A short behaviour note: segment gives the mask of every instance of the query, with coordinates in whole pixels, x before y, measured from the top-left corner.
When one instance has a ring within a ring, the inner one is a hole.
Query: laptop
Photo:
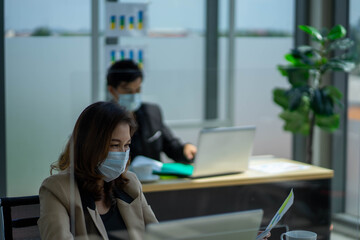
[[[160,175],[173,175],[181,177],[200,178],[214,176],[240,173],[246,171],[249,165],[249,159],[252,154],[253,145],[255,134],[255,126],[243,126],[241,127],[224,127],[220,128],[204,129],[200,131],[198,141],[198,149],[194,163],[190,165],[179,163],[165,163],[163,164],[155,160],[150,159],[143,156],[137,156],[133,161],[132,166],[144,164],[145,165],[153,165],[153,173]]]
[[[236,212],[206,216],[175,220],[165,221],[155,224],[151,224],[147,225],[144,240],[163,240],[167,239],[178,240],[201,240],[205,239],[212,240],[240,240],[253,240],[256,238],[261,222],[263,214],[263,209],[255,209],[257,210],[252,210]]]
[[[204,129],[200,131],[198,142],[198,149],[194,163],[194,168],[190,177],[195,178],[231,174],[240,173],[246,171],[249,165],[249,160],[252,153],[256,127],[254,126],[243,126],[241,127],[228,127],[208,129]]]

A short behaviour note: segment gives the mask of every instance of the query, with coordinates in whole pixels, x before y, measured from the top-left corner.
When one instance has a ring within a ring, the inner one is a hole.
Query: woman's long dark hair
[[[64,150],[56,163],[51,165],[51,174],[53,170],[65,171],[70,168],[71,159],[73,157],[75,178],[79,186],[83,190],[91,194],[95,200],[100,200],[102,191],[97,182],[104,177],[98,172],[98,167],[105,159],[109,152],[112,133],[119,123],[124,123],[129,125],[130,129],[130,135],[132,136],[136,128],[136,124],[131,114],[122,107],[116,103],[110,102],[97,102],[87,107],[80,115],[76,123],[71,136]],[[111,190],[113,182],[104,186],[106,196],[111,198],[112,194]],[[124,185],[129,181],[125,177],[121,176],[116,181],[116,185]]]

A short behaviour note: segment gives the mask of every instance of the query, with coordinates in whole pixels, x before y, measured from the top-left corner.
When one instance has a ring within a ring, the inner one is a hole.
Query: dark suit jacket
[[[160,161],[160,153],[163,152],[170,158],[177,162],[189,163],[183,153],[184,144],[180,140],[174,136],[169,128],[164,124],[160,108],[156,104],[143,103],[139,109],[134,113],[138,125],[138,129],[132,138],[131,149],[130,153],[132,159],[138,155],[142,155],[150,158],[155,159]]]

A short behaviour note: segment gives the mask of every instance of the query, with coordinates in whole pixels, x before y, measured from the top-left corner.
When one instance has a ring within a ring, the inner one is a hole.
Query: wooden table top
[[[334,174],[333,170],[328,169],[286,159],[272,158],[262,159],[251,160],[249,168],[246,172],[236,174],[221,176],[195,179],[185,178],[166,180],[160,180],[155,182],[143,184],[143,192],[149,192],[179,190],[214,187],[231,186],[253,184],[257,184],[279,182],[305,180],[309,180],[328,179],[332,178]]]

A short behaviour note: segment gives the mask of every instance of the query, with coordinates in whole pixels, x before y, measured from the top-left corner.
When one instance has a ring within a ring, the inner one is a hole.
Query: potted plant
[[[311,36],[311,45],[299,46],[284,56],[288,63],[287,65],[278,65],[278,69],[283,76],[287,77],[290,86],[286,89],[282,88],[275,88],[273,91],[273,99],[275,103],[282,107],[282,111],[279,116],[284,122],[284,130],[294,133],[300,133],[307,136],[307,151],[306,162],[312,163],[312,149],[314,126],[318,126],[323,130],[332,132],[339,127],[340,117],[335,110],[336,106],[342,107],[341,100],[342,94],[335,86],[324,84],[324,74],[331,71],[337,71],[350,72],[355,66],[348,51],[353,45],[353,41],[346,37],[346,29],[341,25],[336,25],[329,31],[325,29],[321,31],[313,27],[304,25],[299,25],[300,29]]]

